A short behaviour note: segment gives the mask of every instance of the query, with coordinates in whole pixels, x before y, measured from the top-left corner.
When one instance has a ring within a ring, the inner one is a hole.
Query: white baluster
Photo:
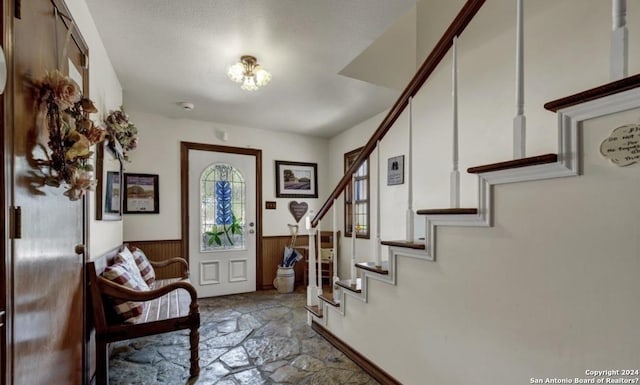
[[[317,295],[319,296],[323,294],[322,281],[322,265],[321,242],[321,235],[322,231],[320,230],[319,230],[317,235],[317,278],[318,282],[317,289]],[[318,222],[318,228],[320,228],[320,224]]]
[[[381,186],[380,171],[380,160],[381,156],[380,151],[380,141],[378,140],[376,145],[377,153],[377,164],[376,177],[377,181],[376,186],[376,238],[374,247],[375,261],[376,266],[381,266],[381,241],[380,237],[381,229],[381,221],[380,217],[381,205],[380,184]]]
[[[335,288],[336,283],[339,279],[337,274],[338,270],[338,246],[337,231],[338,227],[337,210],[337,199],[334,199],[333,204],[332,210],[333,216],[333,249],[332,262],[333,266],[332,289],[334,301],[338,301],[338,292]]]
[[[453,61],[452,66],[452,99],[453,121],[453,162],[452,171],[450,175],[450,206],[453,208],[459,208],[460,194],[460,174],[458,169],[459,157],[458,120],[458,89],[457,66],[457,36],[453,38],[452,51],[452,57]]]
[[[610,80],[613,81],[628,77],[628,30],[626,24],[626,12],[627,4],[626,0],[612,0],[612,26],[610,56]]]
[[[412,102],[413,98],[409,97],[408,105],[409,105],[408,145],[407,168],[407,201],[406,224],[406,236],[405,238],[407,242],[414,242],[414,215],[412,207],[413,186],[412,175],[412,147],[413,143],[412,136]]]
[[[352,176],[352,203],[351,207],[352,211],[352,226],[351,230],[352,234],[351,253],[351,261],[350,276],[351,280],[355,281],[356,277],[356,270],[355,266],[356,260],[356,214],[356,192],[355,179],[356,175],[355,172]]]
[[[516,117],[514,118],[513,133],[513,153],[514,159],[522,158],[526,156],[526,119],[524,113],[524,40],[523,17],[523,0],[516,0],[516,89]]]
[[[305,219],[305,224],[309,235],[308,252],[308,270],[307,303],[308,306],[313,306],[318,304],[316,276],[316,266],[315,239],[316,229],[311,226],[311,219],[313,216],[313,210],[310,210],[309,213]]]

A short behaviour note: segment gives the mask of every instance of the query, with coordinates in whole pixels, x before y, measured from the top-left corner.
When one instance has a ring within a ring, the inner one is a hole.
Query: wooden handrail
[[[321,219],[327,214],[333,203],[334,199],[338,198],[350,182],[351,177],[374,150],[377,142],[383,138],[406,107],[410,97],[415,96],[422,86],[439,64],[450,48],[454,37],[459,36],[474,17],[486,0],[468,0],[455,18],[409,83],[384,119],[365,145],[357,158],[339,182],[329,197],[311,221],[312,226],[316,227]]]

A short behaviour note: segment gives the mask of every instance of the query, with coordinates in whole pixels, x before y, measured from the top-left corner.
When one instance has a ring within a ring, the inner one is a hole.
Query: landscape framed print
[[[276,198],[318,198],[317,167],[317,163],[310,163],[283,161],[276,161]]]
[[[124,173],[124,190],[125,194],[124,205],[124,214],[155,214],[159,213],[159,178],[157,174],[142,174]]]

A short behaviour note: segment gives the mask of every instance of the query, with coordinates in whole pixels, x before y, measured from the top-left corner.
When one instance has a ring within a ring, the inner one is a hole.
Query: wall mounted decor
[[[629,124],[618,127],[612,131],[609,137],[604,140],[601,144],[600,149],[601,154],[615,164],[619,166],[627,166],[640,161],[640,124]]]
[[[110,141],[105,141],[97,145],[96,168],[97,187],[96,192],[96,220],[122,220],[122,215],[123,197],[122,193],[123,179],[123,173],[122,158],[110,145]]]
[[[387,185],[398,185],[404,183],[404,155],[399,156],[388,158],[387,177]]]
[[[317,173],[317,163],[292,162],[284,161],[276,161],[276,197],[281,198],[318,198]]]
[[[308,204],[305,202],[290,201],[289,206],[289,210],[297,224],[303,216],[307,213],[308,209]]]
[[[93,172],[93,168],[89,160],[92,156],[91,147],[102,142],[105,138],[105,131],[99,127],[89,118],[89,114],[97,112],[97,109],[91,100],[83,97],[81,90],[76,82],[58,70],[47,72],[43,78],[30,82],[35,94],[37,114],[35,123],[39,132],[48,132],[49,136],[48,147],[50,152],[46,159],[37,159],[38,163],[44,175],[44,185],[58,187],[64,184],[67,189],[64,194],[71,200],[78,200],[84,196],[87,191],[92,191],[96,181]]]
[[[128,161],[128,152],[136,148],[138,141],[138,132],[136,126],[129,121],[129,117],[121,108],[117,110],[111,111],[105,119],[105,123],[107,127],[107,131],[109,138],[112,143],[112,146],[117,147],[124,160]]]
[[[124,206],[124,214],[140,214],[159,213],[159,178],[157,174],[142,174],[124,173],[124,189],[125,193]]]

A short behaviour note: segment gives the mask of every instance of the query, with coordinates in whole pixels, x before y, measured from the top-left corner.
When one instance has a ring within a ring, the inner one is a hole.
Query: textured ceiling
[[[395,100],[401,90],[372,84],[371,72],[365,76],[371,83],[359,80],[356,71],[350,70],[347,77],[339,74],[346,67],[398,20],[413,9],[417,0],[90,0],[86,1],[123,87],[125,107],[177,118],[186,118],[327,137],[332,136],[388,108]],[[262,66],[273,74],[269,85],[254,92],[243,91],[226,77],[226,68],[245,54],[255,55]],[[372,63],[383,77],[386,71],[405,71],[394,67],[393,63],[403,58],[386,57]],[[188,100],[196,105],[194,111],[183,111],[177,103]],[[403,42],[415,45],[415,39]]]

